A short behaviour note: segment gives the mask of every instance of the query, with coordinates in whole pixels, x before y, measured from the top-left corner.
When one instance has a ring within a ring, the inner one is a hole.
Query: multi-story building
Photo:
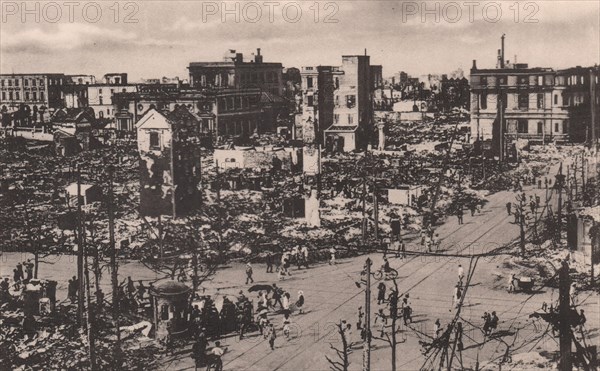
[[[102,118],[113,119],[115,116],[115,111],[113,105],[113,96],[117,93],[129,93],[136,92],[138,89],[137,85],[129,84],[127,82],[127,73],[114,73],[104,75],[102,84],[93,84],[87,85],[87,96],[88,106],[94,109],[95,115],[97,119],[104,119]]]
[[[174,217],[178,217],[196,209],[200,205],[201,197],[199,186],[201,180],[200,165],[200,155],[198,143],[200,134],[200,118],[182,105],[173,110],[160,112],[154,108],[149,110],[136,124],[138,149],[140,156],[140,216],[149,216],[170,215]]]
[[[561,142],[572,141],[582,142],[591,131],[591,115],[592,89],[597,101],[598,93],[598,67],[577,68],[555,71],[550,68],[531,68],[522,63],[517,64],[503,63],[495,69],[478,69],[474,60],[471,72],[471,141],[482,141],[491,140],[493,154],[498,155],[501,149],[507,150],[508,146],[517,139],[526,139],[533,142],[557,141]],[[595,107],[597,113],[598,102]]]
[[[108,73],[103,76],[103,83],[109,85],[127,85],[128,83],[128,74],[126,73]]]
[[[70,84],[79,85],[85,85],[96,84],[96,79],[94,75],[69,75],[66,77],[70,80]]]
[[[259,48],[252,61],[245,62],[242,53],[237,53],[233,50],[226,56],[222,62],[193,62],[188,66],[190,77],[190,86],[197,89],[212,88],[233,88],[237,89],[258,88],[273,95],[282,96],[283,94],[282,63],[267,63],[263,61],[263,57]]]
[[[310,66],[301,68],[301,104],[300,112],[297,116],[296,138],[301,140],[305,143],[314,143],[323,144],[323,135],[324,129],[330,127],[333,122],[334,100],[334,92],[339,86],[339,77],[342,73],[339,67],[325,66]]]
[[[353,56],[342,56],[342,65],[340,69],[343,73],[336,77],[335,84],[336,88],[333,93],[334,97],[333,123],[325,131],[325,146],[327,150],[340,151],[350,151],[365,147],[368,142],[372,130],[373,120],[373,110],[372,95],[374,83],[371,78],[370,56],[366,55],[357,55]]]
[[[0,74],[0,110],[5,114],[21,110],[25,107],[32,114],[33,121],[37,121],[36,112],[57,109],[63,106],[62,97],[62,87],[71,81],[63,74]]]
[[[600,66],[596,66],[590,67],[583,67],[579,66],[571,68],[558,70],[555,77],[554,92],[554,97],[555,105],[561,103],[564,109],[568,112],[569,120],[567,124],[568,129],[569,139],[574,142],[587,142],[594,137],[597,139],[600,135],[600,87],[599,82]],[[595,119],[595,128],[592,124],[592,119]],[[592,110],[596,111],[594,117],[592,117]]]
[[[159,111],[172,110],[182,106],[186,108],[193,114],[199,116],[202,134],[210,137],[216,140],[218,136],[227,136],[250,135],[255,132],[262,133],[266,124],[263,119],[263,113],[260,106],[261,94],[260,89],[224,89],[213,89],[159,90],[153,89],[127,93],[119,93],[115,94],[113,110],[117,112],[116,121],[118,130],[132,130],[133,124],[153,108]]]

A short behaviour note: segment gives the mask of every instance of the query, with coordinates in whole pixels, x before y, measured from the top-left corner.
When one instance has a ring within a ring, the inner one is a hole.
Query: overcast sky
[[[366,47],[372,64],[383,64],[386,78],[403,69],[413,75],[450,72],[460,67],[467,72],[475,58],[480,68],[494,68],[501,35],[506,33],[506,59],[526,62],[533,66],[559,68],[600,63],[600,2],[596,0],[584,1],[553,1],[519,2],[516,8],[513,1],[483,2],[427,2],[427,8],[434,11],[423,20],[423,2],[379,1],[355,1],[317,2],[319,10],[317,15],[313,1],[257,3],[241,2],[160,1],[119,2],[118,15],[112,1],[92,3],[84,9],[85,1],[71,9],[73,19],[69,19],[69,6],[57,0],[60,11],[44,2],[39,2],[39,23],[35,14],[24,14],[21,3],[1,0],[2,16],[0,27],[0,69],[2,73],[55,72],[94,74],[98,78],[109,72],[128,72],[132,81],[165,76],[187,78],[187,65],[193,61],[219,61],[228,49],[234,49],[248,56],[260,46],[265,61],[283,63],[284,67],[300,67],[306,65],[340,65],[342,54],[363,54]],[[234,11],[238,8],[239,24],[234,14],[229,14],[223,23],[223,5]],[[26,4],[35,13],[35,1]],[[100,4],[102,13],[99,17],[95,5]],[[301,17],[297,16],[298,7],[302,10]],[[285,5],[287,20],[282,16]],[[133,12],[128,22],[124,17]]]

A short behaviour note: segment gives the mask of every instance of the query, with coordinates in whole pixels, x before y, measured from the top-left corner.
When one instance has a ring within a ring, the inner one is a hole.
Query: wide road
[[[360,343],[359,333],[355,328],[358,307],[365,304],[364,289],[357,286],[366,256],[355,258],[339,260],[335,267],[324,264],[298,271],[293,268],[291,277],[278,283],[274,274],[264,274],[264,266],[255,266],[255,283],[276,283],[291,293],[294,301],[298,290],[303,290],[306,300],[306,314],[292,314],[292,336],[287,340],[279,330],[275,350],[271,351],[267,341],[257,335],[240,341],[234,336],[221,340],[228,350],[223,358],[225,370],[330,370],[325,355],[337,360],[330,346],[341,347],[335,324],[344,319],[352,324],[351,342]],[[513,192],[501,192],[490,196],[482,212],[471,217],[468,211],[461,226],[454,216],[436,230],[441,240],[441,250],[448,254],[465,255],[461,257],[410,256],[406,259],[390,258],[392,267],[399,271],[398,287],[401,294],[409,293],[414,313],[414,322],[407,327],[402,326],[398,334],[397,370],[417,370],[424,366],[428,368],[418,340],[430,340],[435,320],[439,319],[443,326],[449,323],[457,312],[452,306],[453,289],[457,281],[457,268],[461,263],[467,273],[470,263],[469,254],[479,254],[492,251],[519,238],[519,228],[507,214],[505,204],[516,200]],[[546,331],[546,324],[528,318],[529,314],[540,309],[543,302],[555,302],[558,294],[554,289],[545,287],[532,296],[521,293],[509,294],[506,290],[510,268],[506,267],[507,255],[480,258],[477,263],[461,314],[464,330],[462,361],[464,368],[474,368],[477,361],[483,366],[489,361],[501,358],[509,345],[514,353],[545,350],[556,351],[558,339]],[[219,272],[207,286],[207,293],[217,290],[222,295],[234,295],[245,287],[243,266],[235,266]],[[598,344],[599,307],[597,295],[581,294],[579,300],[586,311],[589,331],[588,344]],[[385,341],[373,339],[372,370],[390,370],[390,347]],[[495,310],[500,319],[497,338],[485,341],[481,329],[483,325],[482,314]],[[161,367],[171,370],[194,369],[188,352],[182,351],[164,362]],[[375,313],[382,307],[376,304],[376,287],[380,282],[372,278],[372,333],[378,337],[380,326],[373,325]],[[362,351],[359,343],[350,354],[350,370],[360,370],[362,365]],[[383,263],[381,254],[370,254],[375,270]],[[269,318],[280,330],[283,319],[281,315],[274,315]],[[419,243],[409,245],[408,250],[422,249]],[[460,360],[456,358],[453,365],[460,368]],[[542,192],[529,189],[526,193],[538,192],[543,197]],[[390,281],[385,281],[388,287],[394,284]]]

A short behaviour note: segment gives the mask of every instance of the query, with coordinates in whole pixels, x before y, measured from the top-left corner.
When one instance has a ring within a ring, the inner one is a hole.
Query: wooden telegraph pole
[[[570,325],[570,288],[569,267],[567,262],[563,260],[559,275],[559,313],[560,319],[559,323],[560,335],[560,356],[559,369],[562,371],[572,371],[571,348],[571,337],[572,335]]]
[[[363,245],[366,244],[367,234],[367,228],[366,207],[366,191],[367,193],[366,184],[366,178],[363,178],[363,182],[362,203],[362,241]]]
[[[79,326],[83,326],[84,308],[84,274],[83,269],[84,263],[83,230],[82,225],[81,190],[81,176],[79,166],[76,164],[77,199],[77,241],[78,245],[77,256],[77,268],[78,290],[78,303],[77,318]]]
[[[562,229],[562,193],[564,185],[564,181],[565,177],[563,174],[563,165],[561,162],[559,169],[559,173],[556,175],[555,186],[558,191],[558,202],[557,209],[558,207],[557,218],[557,232],[556,230],[557,236],[557,240],[560,244]]]
[[[377,241],[379,238],[379,228],[378,224],[379,214],[378,207],[377,190],[376,183],[376,179],[374,176],[373,187],[373,207],[374,229],[374,237]]]
[[[367,258],[365,265],[366,278],[365,297],[365,336],[363,344],[363,371],[370,371],[371,359],[371,340],[370,317],[371,313],[370,308],[371,301],[370,294],[370,288],[371,268],[372,262],[370,258]]]
[[[108,172],[108,180],[109,184],[108,191],[107,200],[109,235],[109,240],[111,256],[110,255],[111,273],[112,295],[112,313],[114,325],[116,329],[116,340],[114,346],[114,353],[115,365],[117,369],[121,366],[119,361],[120,349],[119,311],[120,312],[119,303],[118,270],[116,255],[114,219],[113,196],[113,170],[111,165],[109,165]]]

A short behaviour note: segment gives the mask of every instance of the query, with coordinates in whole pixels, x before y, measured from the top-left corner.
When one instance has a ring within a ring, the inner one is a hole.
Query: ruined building
[[[140,216],[172,215],[177,218],[198,208],[201,200],[199,185],[201,180],[200,165],[199,140],[201,124],[201,118],[192,113],[185,107],[180,106],[171,111],[159,111],[153,108],[148,111],[136,124],[137,132],[138,150],[140,155]]]
[[[598,82],[600,67],[577,67],[560,70],[554,70],[550,68],[532,68],[524,63],[513,63],[504,60],[504,38],[502,38],[502,49],[498,50],[498,65],[492,69],[478,69],[475,60],[470,74],[471,90],[471,141],[489,142],[493,155],[502,157],[517,140],[526,140],[534,143],[551,142],[589,142],[596,139],[599,133],[598,110],[600,103]]]

